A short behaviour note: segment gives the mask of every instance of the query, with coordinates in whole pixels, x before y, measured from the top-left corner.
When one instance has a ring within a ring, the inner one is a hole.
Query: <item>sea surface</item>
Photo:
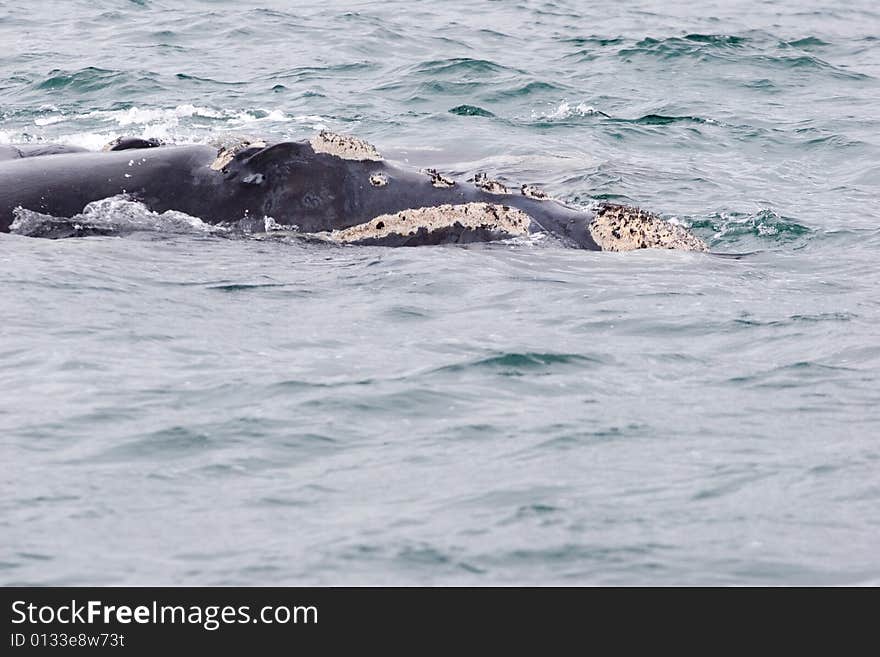
[[[875,1],[599,0],[317,2],[20,0],[0,2],[0,143],[54,141],[96,149],[120,134],[205,144],[229,134],[304,140],[323,128],[368,138],[390,159],[464,176],[483,169],[514,183],[533,182],[567,203],[586,206],[604,200],[639,205],[692,228],[717,253],[746,254],[739,258],[680,252],[590,253],[535,239],[485,245],[398,249],[328,246],[291,239],[230,239],[198,225],[146,217],[143,229],[124,236],[57,240],[0,234],[0,583],[51,585],[642,585],[879,585],[880,570],[880,9]]]

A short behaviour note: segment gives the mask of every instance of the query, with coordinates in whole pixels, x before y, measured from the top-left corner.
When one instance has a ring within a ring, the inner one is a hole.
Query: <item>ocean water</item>
[[[483,169],[512,181],[537,183],[571,205],[607,200],[640,205],[692,227],[716,252],[747,254],[739,258],[678,252],[592,253],[563,249],[547,240],[409,249],[341,248],[284,240],[228,239],[196,226],[161,223],[127,236],[52,241],[0,234],[0,583],[85,585],[596,584],[880,584],[880,12],[874,2],[641,0],[300,2],[57,0],[0,3],[0,142],[55,141],[97,149],[119,134],[203,143],[229,133],[304,140],[322,127],[367,138],[392,159],[463,175]]]

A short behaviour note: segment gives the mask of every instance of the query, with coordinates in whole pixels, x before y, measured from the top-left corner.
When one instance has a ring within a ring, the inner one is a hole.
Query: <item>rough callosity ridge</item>
[[[506,194],[510,192],[504,184],[497,180],[489,179],[487,174],[484,171],[476,174],[473,180],[476,187],[486,192],[496,194]]]
[[[449,188],[455,186],[455,181],[452,179],[440,173],[435,169],[424,169],[423,172],[430,177],[433,186],[437,188]]]
[[[486,203],[470,203],[458,205],[444,205],[410,209],[391,214],[381,215],[368,222],[345,229],[322,233],[316,235],[336,242],[349,243],[383,238],[392,235],[413,235],[422,229],[431,232],[451,227],[458,224],[464,228],[474,230],[481,229],[495,231],[512,237],[527,234],[531,223],[531,218],[520,210],[506,206]]]
[[[323,153],[336,156],[343,159],[362,161],[381,161],[382,157],[376,148],[364,140],[348,135],[343,135],[327,131],[321,131],[310,140],[310,144],[316,153]]]
[[[537,200],[547,200],[549,197],[544,191],[533,185],[525,184],[521,186],[521,195]]]
[[[263,148],[267,146],[267,143],[261,139],[245,137],[232,137],[224,141],[217,142],[218,151],[217,156],[210,166],[210,168],[217,171],[221,171],[229,165],[235,158],[238,153],[250,148]]]
[[[603,251],[628,251],[647,248],[672,249],[695,251],[707,251],[708,247],[703,241],[680,226],[664,221],[654,214],[637,208],[613,204],[604,204],[597,210],[596,215],[589,227],[592,238]]]

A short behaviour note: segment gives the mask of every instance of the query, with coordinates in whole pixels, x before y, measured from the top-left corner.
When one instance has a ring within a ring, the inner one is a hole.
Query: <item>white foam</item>
[[[757,231],[759,236],[774,236],[779,234],[779,229],[775,226],[769,226],[765,224],[758,224]]]
[[[185,104],[172,108],[145,108],[133,107],[121,110],[98,110],[79,115],[78,118],[91,118],[113,122],[120,126],[143,125],[154,123],[167,123],[178,124],[181,118],[188,118],[197,117],[215,119],[223,119],[227,114],[207,107],[201,107],[190,104]]]
[[[583,117],[597,115],[604,115],[604,113],[594,107],[583,102],[573,106],[566,100],[563,100],[560,104],[553,109],[547,112],[533,112],[533,117],[536,118],[550,120],[562,120],[574,117]]]
[[[719,214],[721,225],[717,232],[715,237],[724,237],[742,232],[754,232],[761,237],[770,237],[778,235],[780,231],[778,223],[783,221],[781,215],[770,209],[762,209],[749,215],[735,215],[724,212]]]
[[[54,113],[34,119],[34,124],[42,128],[63,123],[72,126],[87,128],[60,134],[37,135],[37,139],[63,143],[98,151],[107,143],[120,135],[182,143],[210,143],[219,132],[245,130],[255,133],[263,130],[279,132],[278,125],[289,124],[305,125],[317,132],[328,129],[329,120],[319,115],[289,115],[279,109],[256,108],[245,110],[220,109],[190,104],[184,104],[171,108],[152,108],[134,107],[117,110],[98,110],[77,114],[65,114],[52,107],[40,108]],[[0,132],[0,144],[25,141],[23,133]]]
[[[62,114],[52,116],[42,117],[34,119],[34,124],[38,126],[45,126],[63,122],[69,118]]]
[[[133,107],[122,110],[98,110],[80,115],[76,118],[86,118],[97,119],[115,123],[120,126],[144,125],[161,123],[176,125],[180,123],[181,119],[202,118],[225,121],[232,124],[269,123],[285,123],[289,122],[306,123],[326,123],[326,118],[315,115],[307,115],[289,116],[279,109],[256,108],[248,110],[239,110],[217,109],[185,104],[172,108],[145,108]]]
[[[322,131],[329,130],[327,119],[316,115],[299,115],[293,117],[294,121],[303,124],[308,124],[311,129],[319,132]]]
[[[99,151],[108,143],[120,135],[110,132],[105,133],[87,132],[79,132],[60,136],[52,140],[67,145],[80,147],[95,151]]]
[[[191,216],[185,213],[173,210],[157,213],[146,208],[143,204],[129,199],[123,196],[117,196],[89,203],[84,209],[81,216],[88,219],[111,222],[124,228],[154,230],[162,232],[191,233],[204,233],[225,232],[225,228],[209,225],[199,218]]]
[[[86,230],[94,227],[105,233],[121,233],[141,231],[182,234],[215,234],[228,232],[227,228],[210,225],[200,219],[178,211],[171,210],[161,213],[151,211],[142,204],[123,196],[115,196],[89,203],[80,214],[70,218],[60,218],[20,208],[14,210],[15,219],[10,227],[10,232],[27,236],[42,235],[47,230],[62,224],[74,227],[78,230]]]

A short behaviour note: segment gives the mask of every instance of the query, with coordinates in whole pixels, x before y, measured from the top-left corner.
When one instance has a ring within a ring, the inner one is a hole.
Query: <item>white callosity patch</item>
[[[363,140],[349,135],[343,135],[326,131],[321,131],[310,140],[310,144],[316,153],[323,153],[336,156],[343,159],[359,161],[381,161],[382,157],[374,146]]]
[[[218,171],[222,170],[232,162],[237,154],[248,148],[263,148],[267,146],[266,142],[260,139],[247,137],[231,137],[217,144],[218,150],[217,158],[211,163],[210,168]]]
[[[101,148],[101,152],[107,152],[112,151],[112,149],[120,143],[124,138],[123,136],[119,136],[108,142]]]
[[[521,194],[526,197],[538,200],[546,200],[550,197],[542,190],[532,185],[524,184],[521,188]]]
[[[489,179],[485,172],[481,172],[476,174],[473,180],[475,186],[483,191],[495,194],[506,194],[510,192],[504,184],[497,180]]]
[[[383,187],[388,185],[388,178],[386,174],[379,172],[370,175],[369,181],[372,186],[379,187]]]
[[[638,208],[612,204],[605,204],[599,208],[589,228],[592,237],[602,250],[611,251],[628,251],[647,248],[687,250],[692,251],[707,251],[708,247],[702,240],[689,232],[684,228],[662,220],[658,216]]]
[[[458,205],[446,205],[409,209],[393,214],[380,215],[368,222],[344,229],[314,234],[318,237],[340,243],[351,243],[379,239],[393,235],[414,236],[418,231],[423,229],[429,233],[459,225],[463,228],[471,230],[488,230],[512,237],[528,234],[532,218],[520,210],[506,206],[486,203],[470,203]]]
[[[452,179],[440,173],[435,169],[424,169],[423,172],[430,177],[433,186],[437,188],[449,188],[455,186],[455,181]]]

